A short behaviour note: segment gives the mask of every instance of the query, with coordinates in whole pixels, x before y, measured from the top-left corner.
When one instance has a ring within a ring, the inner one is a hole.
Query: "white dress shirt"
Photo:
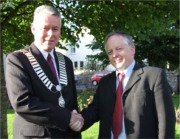
[[[125,76],[122,82],[123,86],[123,90],[124,90],[130,77],[132,73],[132,71],[135,65],[135,61],[134,61],[124,70],[120,72],[125,74]],[[122,130],[123,131],[119,134],[118,139],[126,139],[125,122],[124,124],[124,115],[123,115]],[[117,76],[116,81],[116,89],[117,89],[119,81],[118,80],[118,76],[119,72],[117,70],[116,73],[116,78]],[[111,139],[113,139],[113,133],[111,129]]]
[[[53,48],[51,52],[44,51],[41,47],[38,47],[40,46],[35,44],[36,46],[39,50],[47,62],[48,53],[49,54],[51,55],[54,66],[58,80],[59,80],[59,78],[57,70],[56,62],[55,61],[54,50]]]

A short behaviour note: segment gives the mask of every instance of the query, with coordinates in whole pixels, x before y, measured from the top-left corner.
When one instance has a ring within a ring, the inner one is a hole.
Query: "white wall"
[[[85,67],[87,63],[86,59],[87,61],[86,56],[89,55],[93,55],[98,53],[100,51],[96,50],[97,51],[92,51],[90,48],[86,47],[86,45],[91,43],[94,37],[92,35],[88,35],[87,33],[83,36],[85,37],[81,37],[80,35],[80,38],[81,42],[78,42],[79,46],[79,48],[76,47],[75,49],[75,53],[71,53],[71,46],[67,46],[68,51],[67,49],[67,51],[63,50],[57,50],[59,51],[71,59],[73,63],[73,67],[74,66],[74,62],[77,62],[78,63],[78,67],[77,70],[80,70],[80,61],[83,61],[84,63],[84,67]],[[66,44],[62,44],[65,45],[66,47]]]
[[[91,35],[87,35],[87,33],[84,37],[80,37],[81,42],[79,42],[79,48],[76,47],[75,50],[76,48],[76,52],[74,54],[70,52],[70,47],[69,45],[68,50],[66,54],[66,55],[70,57],[72,61],[84,61],[86,57],[86,55],[93,54],[92,50],[87,48],[85,45],[90,44],[92,42],[93,38],[93,36]]]

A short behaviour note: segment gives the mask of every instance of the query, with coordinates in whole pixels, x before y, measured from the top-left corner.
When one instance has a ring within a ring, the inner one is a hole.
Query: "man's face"
[[[40,45],[44,51],[50,52],[55,47],[58,42],[60,34],[60,18],[58,16],[47,14],[39,14],[35,16],[34,21],[32,24],[31,29],[32,32],[34,36],[35,42],[36,45]]]
[[[135,53],[135,47],[129,46],[126,43],[123,37],[118,35],[113,35],[115,36],[111,36],[108,40],[106,44],[106,51],[109,59],[112,65],[119,71],[121,71],[125,69],[133,62]]]

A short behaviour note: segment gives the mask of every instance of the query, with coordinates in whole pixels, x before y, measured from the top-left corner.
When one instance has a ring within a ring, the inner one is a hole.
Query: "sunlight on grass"
[[[83,132],[82,133],[82,139],[96,139],[98,135],[99,127],[99,122],[98,122],[94,124],[93,124],[90,128]],[[13,139],[12,135],[13,121],[14,117],[14,113],[12,109],[8,109],[7,115],[8,127],[8,139]]]
[[[88,129],[82,132],[82,139],[96,139],[98,138],[99,126],[99,122],[97,122],[94,124]],[[13,123],[14,115],[14,111],[12,109],[8,109],[7,114],[7,120],[8,124],[7,122],[8,126],[7,124],[8,128],[8,139],[13,139],[12,134]],[[179,95],[173,95],[173,100],[175,108],[179,107],[180,106],[179,101]],[[180,138],[180,124],[176,124],[176,139]]]
[[[8,109],[7,112],[7,123],[8,135],[8,139],[13,139],[12,134],[12,132],[13,128],[12,130],[13,126],[14,115],[14,111],[12,109]]]
[[[99,122],[97,122],[94,124],[89,128],[83,132],[82,133],[82,139],[97,139],[98,137],[99,126]]]
[[[176,139],[180,139],[180,124],[176,124]]]

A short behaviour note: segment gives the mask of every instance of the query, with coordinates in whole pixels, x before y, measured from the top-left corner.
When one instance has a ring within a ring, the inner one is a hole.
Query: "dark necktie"
[[[116,93],[116,100],[113,114],[112,129],[114,137],[114,139],[117,139],[122,130],[122,123],[123,109],[122,96],[123,90],[122,81],[125,75],[122,73],[123,74],[118,74],[119,80],[119,82],[118,87]]]
[[[56,78],[57,80],[57,77],[54,65],[52,60],[52,56],[49,54],[48,53],[47,61],[49,65],[49,66],[51,69],[51,70]]]

